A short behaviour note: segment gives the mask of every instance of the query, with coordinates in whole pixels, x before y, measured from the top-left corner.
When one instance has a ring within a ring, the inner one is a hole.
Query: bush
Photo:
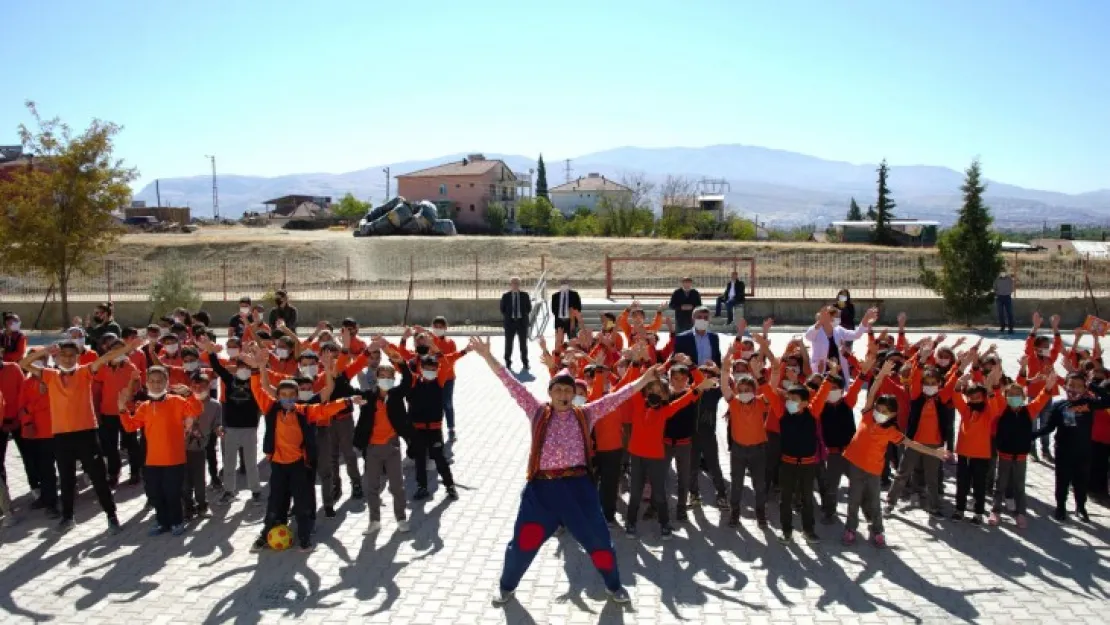
[[[151,287],[149,298],[154,318],[160,318],[180,307],[189,310],[198,310],[203,302],[200,295],[194,288],[190,277],[176,254],[171,254],[166,260],[162,273],[155,279]]]
[[[508,217],[508,214],[504,206],[499,203],[491,203],[487,208],[485,219],[490,228],[492,233],[496,234],[500,234],[504,232]]]

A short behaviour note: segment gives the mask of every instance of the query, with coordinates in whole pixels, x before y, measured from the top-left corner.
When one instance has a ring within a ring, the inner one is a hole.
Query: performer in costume
[[[508,544],[502,576],[493,602],[501,606],[511,599],[521,579],[544,542],[562,525],[582,546],[603,578],[610,598],[619,603],[628,603],[632,599],[621,584],[613,546],[597,492],[590,478],[591,430],[601,418],[613,415],[615,409],[659,375],[659,368],[650,369],[635,382],[594,402],[579,407],[572,404],[576,393],[574,377],[566,371],[557,372],[549,384],[550,401],[542,404],[491,355],[489,342],[472,337],[469,349],[482,356],[529,418],[532,429],[532,441],[528,469],[528,480],[524,489],[512,540]]]

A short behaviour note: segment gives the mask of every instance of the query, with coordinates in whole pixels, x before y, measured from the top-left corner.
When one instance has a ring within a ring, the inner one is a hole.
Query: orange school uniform
[[[857,428],[856,433],[843,453],[844,459],[870,475],[881,476],[884,467],[887,450],[890,444],[900,444],[905,438],[904,434],[894,425],[884,427],[876,423],[873,418],[872,411],[867,411]]]
[[[198,417],[203,411],[203,404],[191,395],[187,398],[174,395],[167,395],[161,400],[151,400],[140,402],[133,411],[124,411],[120,416],[124,429],[129,432],[135,432],[142,427],[146,444],[146,454],[145,465],[159,467],[183,465],[186,457],[185,426],[186,421]]]

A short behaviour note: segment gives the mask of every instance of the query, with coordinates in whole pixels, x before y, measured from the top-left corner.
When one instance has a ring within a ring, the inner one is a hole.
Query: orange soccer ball
[[[288,549],[293,545],[294,535],[290,528],[286,525],[279,525],[272,528],[267,535],[267,542],[271,549],[275,551],[282,551]]]

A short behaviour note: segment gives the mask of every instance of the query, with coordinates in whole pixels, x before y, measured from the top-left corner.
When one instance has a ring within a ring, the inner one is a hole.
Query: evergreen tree
[[[866,212],[866,216],[867,220],[874,221],[876,220],[877,216],[876,212],[873,205],[869,205],[869,206]]]
[[[990,231],[993,220],[990,209],[982,201],[987,184],[982,180],[980,163],[976,158],[965,172],[965,181],[962,186],[963,202],[956,225],[939,236],[937,245],[941,263],[940,272],[926,268],[923,258],[920,262],[922,283],[944,298],[949,314],[970,324],[977,315],[989,312],[993,298],[994,281],[1005,265],[1001,252],[1001,238]]]
[[[849,210],[847,214],[846,220],[851,221],[863,221],[863,215],[861,209],[854,198],[852,196]]]
[[[535,196],[549,199],[546,169],[542,154],[540,154],[537,167],[537,175],[535,191]]]
[[[878,167],[878,195],[875,207],[875,227],[873,235],[875,243],[879,245],[896,245],[896,241],[890,226],[889,222],[896,218],[892,210],[897,206],[891,197],[891,193],[888,184],[889,169],[885,157]]]

